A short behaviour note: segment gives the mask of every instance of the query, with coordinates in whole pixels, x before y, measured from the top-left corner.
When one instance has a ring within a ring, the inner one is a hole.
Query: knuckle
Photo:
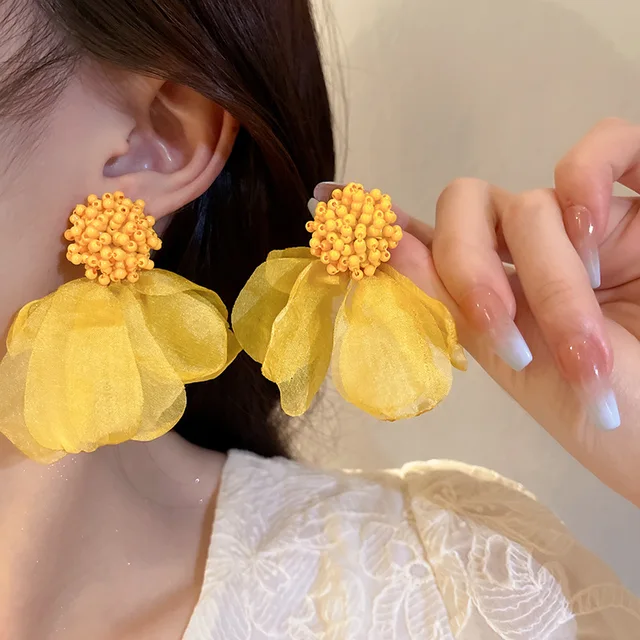
[[[550,191],[541,189],[523,192],[515,196],[507,212],[507,220],[518,220],[521,218],[529,218],[539,212],[540,210],[549,205],[550,199]]]
[[[595,127],[595,130],[606,130],[615,129],[623,127],[633,126],[630,122],[622,118],[616,117],[606,117],[598,122]]]
[[[458,197],[462,194],[472,193],[476,193],[480,191],[486,191],[489,186],[485,181],[475,178],[461,177],[453,180],[443,190],[438,201],[439,206],[443,205],[446,201],[453,197]]]
[[[568,301],[572,300],[574,292],[573,289],[567,281],[561,278],[553,278],[540,283],[537,287],[535,293],[535,306],[544,313],[555,314],[560,309],[566,309]]]

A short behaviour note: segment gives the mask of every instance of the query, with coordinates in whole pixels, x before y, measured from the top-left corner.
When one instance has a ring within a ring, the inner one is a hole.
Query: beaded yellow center
[[[388,262],[391,256],[390,251],[396,247],[403,236],[402,228],[396,224],[397,217],[392,208],[391,198],[377,189],[367,193],[361,184],[350,183],[343,189],[333,190],[331,199],[326,203],[320,201],[316,207],[314,219],[305,226],[312,235],[310,242],[311,254],[319,258],[326,265],[328,274],[350,273],[352,280],[358,281],[374,275],[378,267],[383,263]]]
[[[140,271],[153,269],[154,264],[150,257],[150,251],[161,249],[162,243],[154,230],[155,218],[144,214],[145,202],[141,200],[132,201],[121,192],[105,193],[101,198],[91,194],[87,199],[87,205],[77,205],[69,219],[72,225],[64,234],[66,239],[71,242],[67,252],[67,259],[75,265],[85,265],[85,276],[90,280],[95,280],[103,286],[124,281],[134,283],[138,281]]]

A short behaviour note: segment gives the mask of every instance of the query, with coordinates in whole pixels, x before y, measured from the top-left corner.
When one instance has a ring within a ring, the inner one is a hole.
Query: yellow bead
[[[316,257],[320,257],[322,253],[321,249],[319,248],[311,248],[310,251],[312,255]]]
[[[130,236],[135,232],[137,228],[134,222],[127,222],[122,229],[122,232],[125,233],[129,236]]]
[[[320,258],[322,263],[326,265],[330,264],[331,260],[330,259],[329,252],[325,252],[327,251],[323,252],[322,253]]]
[[[327,234],[327,230],[324,223],[322,223],[317,226],[316,234],[317,233],[319,237],[325,237]]]
[[[342,251],[343,256],[347,257],[352,255],[353,253],[353,248],[352,244],[348,243],[350,244],[345,244],[344,248]]]
[[[357,223],[356,216],[350,213],[343,218],[344,222],[344,224],[348,227],[354,228],[355,227]]]
[[[339,205],[339,203],[333,198],[328,201],[327,206],[327,214],[329,210],[331,210],[335,211]]]
[[[124,246],[124,250],[128,253],[135,253],[137,250],[137,245],[136,243],[132,241],[128,241]]]
[[[96,218],[98,214],[98,210],[94,207],[90,206],[85,209],[83,217],[85,218],[85,219],[90,221]]]
[[[365,199],[365,195],[364,191],[360,190],[355,190],[352,197],[352,201],[354,204],[363,203]]]
[[[99,276],[98,281],[100,285],[107,286],[111,283],[111,280],[109,276],[105,274],[103,274]]]
[[[127,276],[127,281],[133,284],[137,283],[138,282],[140,277],[138,273],[134,272],[135,273],[129,273]]]
[[[351,213],[355,215],[360,215],[361,212],[363,207],[363,203],[361,202],[356,202],[354,201],[351,206]]]
[[[96,269],[99,267],[100,262],[97,256],[88,256],[86,260],[86,263],[88,267]]]
[[[391,250],[395,249],[398,245],[398,243],[393,241],[390,241],[389,240],[387,249],[391,249]]]
[[[358,239],[353,243],[356,254],[361,255],[365,253],[366,251],[366,245],[365,241],[361,239]]]
[[[329,275],[334,276],[338,274],[339,273],[339,269],[335,266],[333,264],[329,264],[328,266],[327,264],[327,271]]]
[[[381,252],[376,249],[371,251],[370,251],[368,256],[369,258],[370,263],[377,266],[380,263],[381,259]]]
[[[359,223],[366,225],[368,225],[372,223],[373,219],[373,215],[364,213],[362,213],[359,219]]]
[[[377,249],[378,247],[379,241],[375,238],[368,238],[366,241],[366,245],[369,250]]]
[[[91,240],[88,245],[88,248],[91,253],[98,253],[102,250],[103,246],[101,242],[98,241],[100,240]]]
[[[112,197],[111,194],[105,194],[103,197],[102,201],[103,209],[108,210],[113,209],[114,205],[115,207],[115,202]]]
[[[88,268],[87,270],[86,268],[85,274],[86,278],[90,280],[96,280],[98,276],[98,274],[96,270],[92,268]]]
[[[334,249],[340,253],[342,253],[345,247],[345,243],[342,239],[338,238],[334,243]]]
[[[146,216],[146,220],[148,224],[152,227],[156,224],[156,220],[153,216],[149,215],[150,216]]]
[[[330,259],[332,262],[336,262],[340,259],[341,255],[338,251],[334,249],[335,250],[330,251],[329,254]]]
[[[357,270],[353,270],[351,276],[354,281],[361,281],[364,277],[364,272],[360,269],[355,269]]]
[[[91,194],[87,197],[87,201],[89,205],[94,205],[92,204],[98,200],[98,199],[97,195],[93,194]]]
[[[316,222],[314,221],[308,221],[306,224],[305,229],[306,227],[307,232],[312,233],[316,230]]]
[[[127,255],[125,251],[120,248],[115,248],[113,252],[112,256],[115,261],[119,262],[124,261],[127,257]]]
[[[144,269],[147,270],[152,270],[155,266],[155,264],[153,260],[149,259]]]
[[[82,257],[80,254],[76,253],[71,253],[73,254],[68,254],[68,258],[75,266],[79,266],[82,262]]]
[[[315,238],[311,238],[309,245],[312,249],[320,247],[320,240],[314,237]]]
[[[394,230],[392,226],[388,225],[384,227],[382,231],[383,237],[387,238],[391,238],[394,234]]]
[[[71,241],[75,240],[75,235],[70,228],[64,232],[64,237],[67,241]]]
[[[341,219],[348,215],[349,212],[347,208],[344,204],[342,204],[337,208],[336,213],[336,215]]]
[[[343,191],[339,188],[335,188],[337,189],[334,189],[331,195],[331,198],[336,200],[339,201],[341,200],[343,196]]]
[[[326,239],[321,242],[320,247],[322,251],[327,252],[331,250],[333,245],[331,245],[333,244]]]
[[[108,275],[109,274],[113,271],[110,261],[104,260],[100,260],[99,265],[99,270],[104,273]]]
[[[137,230],[133,232],[133,240],[137,243],[141,243],[145,241],[146,239],[146,234],[140,229]]]
[[[98,239],[100,235],[100,233],[97,228],[93,226],[90,226],[86,228],[85,233],[84,231],[85,235],[88,239]]]
[[[377,189],[373,189],[370,193],[371,198],[373,198],[375,202],[379,202],[382,198],[382,194],[381,190]]]
[[[379,241],[378,239],[378,246],[377,248],[381,251],[386,251],[389,247],[389,243],[388,241],[384,239],[380,239]]]
[[[389,261],[391,257],[391,255],[389,251],[383,251],[381,255],[381,262],[385,263]]]
[[[121,262],[117,261],[113,265],[116,270],[121,269],[126,269],[126,265],[125,262]]]
[[[128,275],[125,269],[117,269],[113,272],[112,277],[119,281],[124,280],[127,276]]]
[[[364,272],[365,276],[370,277],[374,275],[376,271],[376,267],[373,265],[369,264],[364,268]]]
[[[360,264],[360,261],[357,255],[353,255],[348,258],[348,264],[349,268],[354,269],[358,268]]]
[[[327,235],[327,240],[333,245],[338,238],[338,234],[334,232],[329,232]]]
[[[362,224],[358,224],[355,229],[355,234],[354,232],[355,237],[359,240],[363,240],[366,237],[367,233],[367,229],[366,225]]]
[[[109,260],[112,258],[113,250],[108,247],[103,247],[103,248],[100,252],[100,257],[104,260]]]
[[[125,198],[124,193],[121,191],[117,191],[113,193],[113,197],[116,202],[119,203]]]
[[[397,221],[397,215],[392,211],[388,211],[384,213],[384,218],[386,223],[392,225],[394,225]]]
[[[337,222],[333,219],[328,219],[325,224],[327,231],[330,232],[335,231],[337,227]]]

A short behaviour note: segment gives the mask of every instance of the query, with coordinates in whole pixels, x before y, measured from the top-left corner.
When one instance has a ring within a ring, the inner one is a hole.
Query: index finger
[[[595,230],[596,237],[602,240],[610,226],[609,214],[614,183],[618,182],[637,192],[640,190],[640,127],[620,119],[611,118],[601,122],[576,145],[558,164],[555,171],[556,192],[563,210],[566,211],[572,207],[583,207],[590,212]]]

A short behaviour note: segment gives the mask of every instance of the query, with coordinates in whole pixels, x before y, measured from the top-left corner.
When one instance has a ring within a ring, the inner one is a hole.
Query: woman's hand
[[[614,489],[640,506],[640,267],[640,203],[637,198],[611,198],[612,186],[615,181],[640,191],[640,127],[612,120],[601,123],[560,162],[556,171],[556,189],[513,194],[475,179],[461,179],[447,187],[438,202],[436,230],[406,217],[407,236],[394,253],[394,266],[448,306],[457,320],[463,344],[490,375],[583,464]],[[503,262],[515,265],[516,275],[503,268]]]

